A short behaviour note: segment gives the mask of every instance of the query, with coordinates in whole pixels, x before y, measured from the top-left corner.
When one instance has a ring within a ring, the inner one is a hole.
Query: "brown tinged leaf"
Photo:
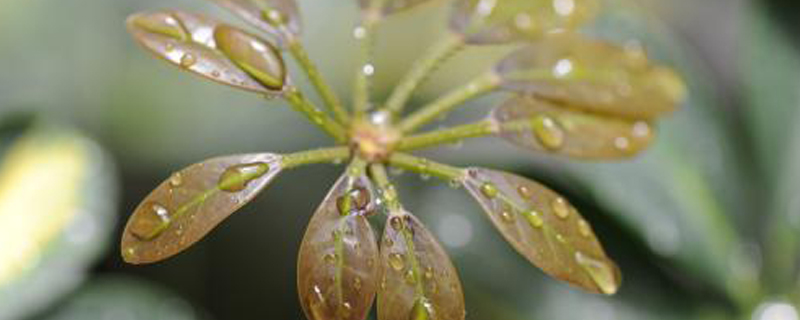
[[[175,173],[168,179],[162,183],[141,202],[130,218],[123,233],[121,247],[123,259],[128,263],[141,264],[156,262],[170,257],[186,249],[205,236],[212,229],[237,210],[250,201],[272,181],[282,170],[280,163],[280,156],[268,153],[219,157],[195,164]]]
[[[385,227],[381,245],[381,261],[383,273],[377,304],[378,320],[463,320],[465,315],[464,297],[459,277],[447,254],[434,237],[415,216],[401,209],[391,213]]]
[[[158,57],[191,72],[213,81],[246,90],[269,95],[277,95],[281,93],[287,80],[284,64],[279,54],[271,44],[245,32],[202,16],[179,11],[164,11],[149,13],[139,13],[128,18],[127,23],[128,30],[141,45]]]
[[[301,33],[301,17],[295,0],[210,0],[216,3],[241,17],[246,21],[261,30],[266,32],[272,36],[284,47],[290,39],[286,38],[287,34],[284,34],[281,30],[281,26],[290,35],[297,38]]]
[[[594,293],[613,294],[618,290],[621,282],[621,275],[615,263],[607,257],[591,227],[565,199],[542,185],[519,176],[508,173],[481,168],[470,168],[463,184],[470,193],[480,204],[495,226],[503,236],[515,249],[532,263],[549,275]]]
[[[311,320],[362,320],[366,318],[374,300],[377,288],[380,271],[378,263],[378,247],[373,230],[366,217],[375,211],[375,196],[372,184],[362,173],[354,174],[348,170],[336,183],[323,201],[310,221],[301,245],[298,262],[298,278],[297,282],[300,301],[307,318]]]
[[[674,110],[686,98],[686,89],[680,77],[668,68],[652,64],[638,42],[632,41],[623,47],[600,41],[587,39],[577,35],[567,36],[551,37],[526,46],[510,54],[498,65],[497,70],[503,81],[502,86],[508,90],[528,93],[546,99],[592,112],[637,119],[651,119]]]
[[[634,156],[647,148],[654,137],[654,131],[650,123],[644,120],[633,120],[589,113],[556,105],[550,102],[529,96],[519,96],[512,98],[493,110],[491,117],[497,124],[498,136],[522,148],[584,159],[616,159]]]
[[[452,30],[465,36],[468,43],[477,44],[501,44],[519,41],[526,41],[538,39],[548,34],[557,33],[576,29],[594,17],[599,9],[599,4],[597,0],[457,0],[450,22],[450,26]]]

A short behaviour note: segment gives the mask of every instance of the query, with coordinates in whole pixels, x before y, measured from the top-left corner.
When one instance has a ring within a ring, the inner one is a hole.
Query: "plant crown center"
[[[358,155],[367,161],[372,163],[385,162],[391,154],[401,137],[400,133],[391,123],[386,113],[382,111],[378,111],[368,116],[368,118],[362,118],[354,120],[350,132],[350,145],[353,153]]]

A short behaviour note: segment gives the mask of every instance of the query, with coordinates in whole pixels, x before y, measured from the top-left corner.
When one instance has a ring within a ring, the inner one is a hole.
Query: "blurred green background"
[[[146,266],[123,265],[117,249],[122,225],[139,200],[173,171],[212,156],[253,152],[292,152],[324,145],[329,141],[279,101],[268,101],[205,81],[151,58],[124,31],[125,16],[138,11],[171,8],[202,12],[236,22],[232,15],[202,0],[0,0],[0,319],[303,319],[295,287],[296,254],[307,220],[342,168],[319,165],[285,173],[262,195],[188,251],[162,263]],[[434,158],[461,165],[476,164],[513,171],[541,180],[569,197],[595,227],[610,256],[619,262],[625,278],[620,294],[610,298],[588,294],[548,278],[505,244],[465,192],[406,173],[397,175],[408,210],[417,213],[443,242],[460,272],[465,288],[468,319],[516,320],[547,319],[721,319],[798,320],[800,241],[800,72],[799,2],[787,0],[609,0],[606,12],[585,32],[614,41],[639,38],[659,61],[676,67],[686,77],[692,95],[687,103],[660,126],[658,142],[642,156],[624,163],[585,163],[526,153],[486,138],[426,153]],[[304,40],[312,56],[341,95],[348,97],[357,54],[351,31],[357,21],[356,1],[300,0],[305,22]],[[444,31],[448,1],[393,17],[379,33],[375,93],[383,97],[419,54]],[[472,48],[446,65],[421,91],[415,102],[425,102],[492,64],[504,48]],[[433,127],[476,119],[503,96],[491,94]]]

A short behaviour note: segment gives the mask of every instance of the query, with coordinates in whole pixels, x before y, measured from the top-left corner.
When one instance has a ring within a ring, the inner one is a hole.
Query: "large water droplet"
[[[286,76],[286,72],[283,59],[273,45],[241,30],[225,25],[221,25],[214,30],[214,38],[220,50],[233,62],[260,83],[269,89],[274,90],[280,90],[283,88]]]
[[[566,219],[569,217],[571,209],[569,204],[561,197],[554,198],[551,204],[551,208],[556,216],[562,219]]]
[[[371,200],[370,192],[362,186],[357,186],[345,194],[337,199],[337,205],[340,215],[359,214],[364,214]]]
[[[328,253],[323,256],[323,259],[326,263],[333,264],[335,263],[337,259],[337,255],[333,253]]]
[[[166,13],[160,12],[158,13],[137,15],[131,18],[131,22],[137,27],[152,33],[156,33],[182,41],[186,41],[189,37],[186,31],[182,27],[179,21],[173,16]]]
[[[592,258],[580,252],[575,252],[575,261],[584,269],[602,292],[609,295],[614,294],[619,288],[620,280],[619,269],[613,264]]]
[[[268,163],[261,162],[242,164],[229,167],[222,173],[218,181],[218,186],[221,190],[229,192],[237,192],[246,189],[249,183],[261,177],[271,169]]]
[[[434,309],[432,304],[427,298],[421,297],[417,299],[412,308],[408,320],[428,320],[433,319],[434,313]]]
[[[588,222],[582,219],[578,221],[578,230],[580,235],[587,238],[591,236],[592,232],[591,227]]]
[[[178,173],[174,173],[171,177],[170,176],[169,183],[172,188],[175,188],[181,186],[183,183],[183,178],[181,173],[179,172]]]
[[[534,210],[530,210],[524,214],[525,217],[528,222],[532,227],[537,229],[542,227],[544,223],[540,213]]]
[[[391,267],[396,271],[401,271],[404,267],[405,266],[404,255],[399,253],[391,253],[388,258],[388,262]]]
[[[552,150],[557,150],[563,146],[565,138],[565,133],[558,123],[551,117],[542,115],[534,118],[531,123],[533,132],[538,140],[545,149]]]
[[[170,214],[167,208],[157,203],[149,203],[144,206],[146,211],[142,214],[135,217],[129,229],[134,236],[141,240],[151,240],[165,231],[171,220]]]
[[[487,182],[482,185],[480,190],[483,195],[488,198],[492,199],[496,197],[498,193],[499,192],[497,188],[494,184]]]
[[[185,67],[183,68],[188,68],[192,66],[196,63],[197,63],[197,58],[194,54],[190,53],[186,53],[180,57],[180,66]]]

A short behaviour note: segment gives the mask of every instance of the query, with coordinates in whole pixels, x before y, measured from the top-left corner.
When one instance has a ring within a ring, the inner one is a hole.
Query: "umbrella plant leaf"
[[[648,147],[654,136],[652,126],[648,121],[618,118],[588,113],[554,105],[553,103],[528,96],[518,96],[511,99],[493,110],[491,117],[498,125],[498,136],[522,148],[586,159],[616,159],[636,155]]]
[[[285,67],[282,59],[272,44],[243,31],[202,16],[179,11],[163,11],[151,13],[141,13],[131,16],[127,22],[128,30],[139,43],[158,57],[191,72],[213,81],[249,91],[268,94],[278,94],[283,88],[286,81]]]
[[[540,184],[513,174],[481,168],[469,168],[468,175],[463,181],[464,186],[480,204],[495,226],[509,243],[528,260],[549,275],[594,293],[613,294],[618,290],[621,282],[621,275],[615,263],[607,256],[588,222],[582,218],[575,208],[562,197]]]
[[[378,263],[378,247],[374,232],[366,217],[374,213],[376,209],[374,189],[367,177],[362,174],[352,175],[349,170],[336,183],[316,211],[309,224],[301,244],[298,262],[298,288],[301,304],[308,319],[321,320],[345,319],[350,320],[364,320],[368,314],[375,297],[380,271]]]
[[[384,15],[390,15],[399,11],[406,10],[427,2],[433,2],[430,0],[359,0],[360,7],[364,10],[368,10],[373,7],[377,5],[381,7],[379,11]]]
[[[173,174],[170,178],[163,182],[140,203],[130,218],[123,233],[121,247],[123,257],[127,263],[139,264],[156,262],[170,257],[186,249],[198,241],[231,214],[250,201],[274,179],[282,171],[280,156],[268,153],[219,157],[195,164]]]
[[[414,215],[401,210],[391,213],[385,227],[381,245],[381,262],[384,272],[378,297],[378,320],[436,319],[443,320],[463,320],[465,316],[464,297],[458,274],[445,251],[435,238]]]
[[[295,0],[211,0],[241,17],[246,21],[261,30],[265,31],[284,45],[288,42],[284,29],[289,35],[296,37],[300,35],[302,31],[301,22],[301,17]]]
[[[455,4],[454,11],[450,21],[450,26],[452,30],[465,36],[468,43],[477,44],[497,44],[538,39],[547,34],[576,29],[594,17],[599,8],[598,0],[458,0]]]
[[[537,96],[593,112],[636,118],[652,118],[672,111],[686,98],[687,90],[681,78],[669,68],[653,64],[639,43],[631,40],[626,46],[617,46],[610,43],[583,38],[579,36],[555,37],[528,45],[510,54],[497,67],[505,89],[533,94]]]

